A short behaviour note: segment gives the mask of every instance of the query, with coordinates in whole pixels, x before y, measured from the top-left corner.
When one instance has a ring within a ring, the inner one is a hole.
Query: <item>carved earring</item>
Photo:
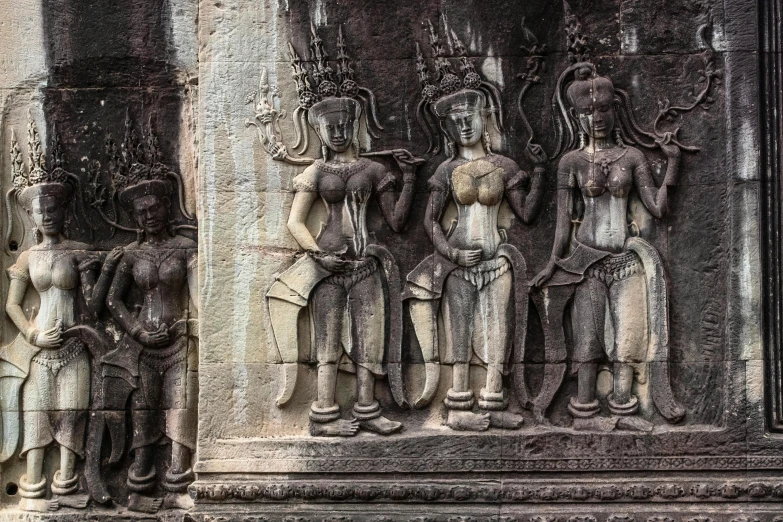
[[[322,157],[323,161],[327,161],[329,160],[328,155],[328,147],[325,145],[323,143],[321,148],[322,150]]]
[[[492,154],[490,136],[488,131],[484,130],[484,132],[482,136],[482,140],[485,151],[488,154]]]
[[[615,140],[617,145],[624,148],[625,146],[619,127],[615,127],[614,132],[615,130]]]
[[[452,159],[457,157],[457,153],[456,144],[452,141],[447,139],[446,141],[446,145],[448,154]]]
[[[580,139],[580,149],[582,149],[586,148],[586,146],[587,138],[586,133],[580,131],[579,135]]]
[[[33,234],[35,243],[37,244],[42,242],[43,240],[43,235],[41,231],[35,226],[33,229]]]

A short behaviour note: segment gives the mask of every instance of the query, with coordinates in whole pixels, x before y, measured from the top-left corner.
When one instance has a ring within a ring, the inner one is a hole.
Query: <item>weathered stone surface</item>
[[[571,0],[567,2],[262,0],[86,2],[43,0],[0,9],[0,188],[4,194],[0,293],[6,306],[0,326],[0,520],[142,520],[216,522],[315,521],[779,522],[783,496],[781,289],[781,2],[697,0]]]

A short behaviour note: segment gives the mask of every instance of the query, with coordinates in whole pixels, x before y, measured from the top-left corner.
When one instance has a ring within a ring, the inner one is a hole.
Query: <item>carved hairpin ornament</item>
[[[275,108],[276,93],[268,87],[268,72],[263,69],[256,107],[255,125],[261,145],[274,160],[309,166],[292,180],[295,194],[288,222],[289,231],[306,254],[278,276],[267,294],[271,323],[283,370],[282,390],[277,400],[278,407],[286,404],[294,394],[298,362],[310,358],[300,353],[296,327],[300,310],[309,306],[318,370],[318,394],[310,409],[311,433],[317,436],[353,436],[360,428],[385,435],[402,429],[402,424],[381,416],[381,406],[374,396],[375,380],[388,373],[391,389],[397,404],[404,405],[400,364],[402,325],[399,272],[394,258],[382,245],[374,244],[367,228],[367,208],[375,201],[390,228],[399,233],[407,219],[412,200],[416,166],[423,162],[402,149],[372,153],[360,150],[359,134],[362,124],[373,137],[382,129],[375,115],[375,98],[370,90],[356,83],[341,28],[338,32],[337,74],[331,67],[321,39],[311,25],[311,70],[302,62],[293,45],[289,44],[291,63],[300,105],[294,110],[295,148],[301,156],[308,148],[311,128],[321,142],[321,159],[292,157],[283,141],[279,123],[286,113]],[[349,419],[344,419],[335,398],[338,369],[356,372],[356,400]],[[304,224],[316,199],[324,200],[329,217],[315,238]],[[394,158],[403,180],[386,163],[375,160],[379,155]]]

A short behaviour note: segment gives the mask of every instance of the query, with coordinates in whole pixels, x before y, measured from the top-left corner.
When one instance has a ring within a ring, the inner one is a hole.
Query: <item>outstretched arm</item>
[[[679,172],[680,156],[680,149],[675,145],[659,143],[659,145],[667,157],[667,168],[661,188],[656,187],[644,156],[640,153],[641,158],[634,169],[634,182],[643,203],[653,216],[660,219],[668,213],[668,186],[674,185]]]
[[[393,189],[393,182],[379,188],[379,201],[380,207],[386,221],[395,233],[401,232],[410,212],[414,191],[415,175],[412,171],[408,172],[404,171],[403,182],[403,188],[399,193]],[[394,176],[390,172],[387,176]]]
[[[108,255],[102,266],[100,264],[98,260],[90,259],[80,262],[79,266],[82,289],[88,309],[92,314],[97,315],[103,310],[108,292],[110,286],[117,266],[123,255],[123,251],[121,246],[112,250]],[[97,271],[100,271],[100,275],[96,277]]]
[[[506,195],[510,206],[514,212],[525,224],[529,224],[534,220],[538,213],[541,203],[544,190],[543,179],[544,168],[536,166],[530,184],[529,190],[527,192],[522,185],[528,177],[526,172],[520,171],[518,175],[522,175],[525,178],[507,189]]]
[[[558,171],[557,208],[557,219],[552,252],[550,259],[546,266],[533,280],[533,286],[542,287],[552,276],[556,268],[555,259],[562,257],[567,250],[569,243],[571,232],[571,222],[574,205],[574,199],[575,183],[571,176],[570,169],[565,168]]]

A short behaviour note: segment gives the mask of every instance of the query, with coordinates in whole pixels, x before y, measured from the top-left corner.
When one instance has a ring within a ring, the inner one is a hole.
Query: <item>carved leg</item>
[[[607,298],[606,294],[607,290],[602,282],[592,279],[587,279],[576,288],[573,302],[572,313],[573,332],[575,345],[573,363],[577,369],[578,385],[578,392],[576,397],[572,397],[568,406],[568,410],[575,420],[574,427],[578,429],[588,429],[594,427],[591,423],[583,423],[580,419],[590,419],[596,417],[600,411],[600,406],[596,396],[597,362],[605,357],[603,342]]]
[[[60,450],[61,461],[59,470],[55,472],[52,482],[51,488],[53,493],[58,501],[60,507],[69,507],[79,509],[86,508],[90,497],[86,494],[77,494],[79,486],[79,477],[75,473],[75,464],[76,456],[74,452],[62,446],[61,445]]]
[[[134,461],[128,471],[127,485],[131,493],[129,499],[128,510],[145,513],[156,513],[160,508],[163,500],[145,495],[153,491],[155,483],[156,470],[153,463],[154,455],[154,447],[150,445],[141,447],[134,449]],[[134,425],[134,429],[138,429],[142,426]]]
[[[336,363],[319,363],[318,370],[318,399],[312,403],[309,414],[311,436],[341,436],[346,437],[355,435],[358,431],[359,427],[357,420],[346,420],[340,418],[340,409],[335,400],[335,392],[338,368]]]
[[[190,509],[194,503],[187,493],[187,487],[194,480],[194,475],[190,466],[191,458],[191,454],[190,449],[186,446],[172,440],[172,455],[170,468],[166,474],[163,487],[168,493],[165,495],[163,504],[166,509]]]
[[[381,410],[379,402],[374,399],[374,390],[375,380],[370,370],[361,366],[357,366],[357,401],[352,410],[354,418],[358,420],[361,428],[383,435],[387,435],[399,431],[402,427],[401,423],[387,419],[381,415]]]
[[[20,499],[19,506],[22,510],[34,512],[43,512],[56,511],[59,507],[59,503],[56,499],[48,500],[44,499],[46,486],[46,477],[43,476],[44,448],[36,448],[28,451],[27,456],[27,473],[19,478],[19,489]]]
[[[610,288],[610,309],[615,330],[615,341],[616,353],[612,354],[614,383],[612,395],[608,398],[609,408],[612,414],[618,417],[617,428],[650,432],[654,427],[652,423],[636,415],[639,411],[639,401],[632,391],[634,379],[634,368],[628,363],[645,361],[647,355],[648,335],[647,289],[642,271],[623,279],[615,281]]]

